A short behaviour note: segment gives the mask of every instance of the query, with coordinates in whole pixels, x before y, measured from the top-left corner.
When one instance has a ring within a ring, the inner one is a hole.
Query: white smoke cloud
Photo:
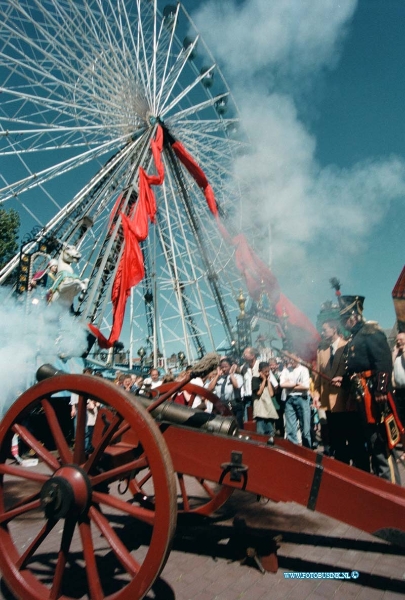
[[[332,275],[342,276],[348,273],[350,258],[364,250],[372,237],[374,228],[388,211],[390,203],[405,195],[405,163],[401,158],[393,157],[364,161],[346,169],[321,165],[316,158],[316,140],[301,118],[316,100],[316,91],[325,69],[331,69],[336,65],[357,4],[356,0],[254,0],[217,2],[213,0],[204,4],[193,18],[224,72],[240,110],[243,124],[252,142],[252,152],[238,159],[235,168],[244,179],[250,192],[250,198],[244,198],[246,215],[255,215],[255,207],[260,206],[260,223],[267,217],[273,268],[285,292],[301,307],[314,315],[324,297],[325,284]],[[262,251],[265,259],[270,253],[263,238]]]
[[[32,304],[33,297],[29,295],[21,296],[19,301],[10,296],[10,290],[6,288],[0,288],[0,378],[1,382],[0,413],[0,419],[17,397],[31,385],[35,383],[35,373],[40,364],[61,362],[59,356],[70,357],[80,357],[87,348],[86,331],[65,309],[61,312],[53,307],[47,306],[44,299],[37,304]]]
[[[254,80],[258,74],[263,75],[267,73],[270,81],[279,87],[281,83],[290,83],[297,78],[301,80],[328,66],[332,67],[337,61],[341,44],[348,25],[357,5],[357,0],[343,0],[339,2],[335,0],[286,0],[245,0],[241,2],[233,0],[211,0],[203,4],[194,18],[200,31],[215,57],[234,82],[239,78]]]

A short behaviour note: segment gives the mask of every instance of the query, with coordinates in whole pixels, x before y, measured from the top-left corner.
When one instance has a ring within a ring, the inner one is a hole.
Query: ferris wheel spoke
[[[180,6],[179,2],[176,7],[174,15],[172,17],[172,22],[170,28],[170,34],[169,41],[165,55],[163,70],[161,76],[161,83],[159,91],[156,97],[156,104],[155,109],[158,113],[159,105],[167,77],[167,70],[169,65],[169,61],[172,51],[173,43],[179,14]],[[163,19],[162,26],[165,26]]]
[[[59,116],[63,117],[62,125],[65,124],[67,109],[71,109],[73,114],[77,109],[78,107],[76,103],[68,101],[61,96],[59,97],[62,99],[42,97],[38,94],[30,93],[15,89],[16,90],[10,90],[0,86],[0,92],[5,93],[12,97],[13,102],[18,101],[35,104],[38,109],[44,109],[38,113],[46,116],[50,114],[50,109]],[[107,99],[103,98],[103,102],[110,108],[116,110],[120,109],[118,104]],[[89,106],[86,110],[88,115],[95,117],[98,115],[98,110],[92,106]],[[41,92],[49,93],[48,88],[40,86]],[[38,88],[37,84],[33,82],[32,86]],[[36,123],[38,126],[38,121],[32,121],[32,123]],[[44,118],[44,122],[48,122],[50,121]],[[89,121],[90,126],[93,121]],[[54,131],[58,131],[56,126]],[[24,121],[19,121],[26,123],[25,119]],[[92,99],[94,103],[94,97]]]
[[[202,307],[202,316],[204,324],[210,340],[211,347],[214,349],[215,345],[210,326],[207,312],[198,280],[200,276],[197,273],[197,264],[198,264],[194,258],[196,251],[191,249],[191,242],[188,238],[184,224],[182,207],[178,204],[175,204],[176,216],[176,222],[180,224],[179,238],[184,244],[184,250],[186,257],[187,255],[188,268],[184,268],[184,273],[190,273],[193,284],[193,289],[198,298],[197,304]],[[175,194],[174,187],[174,183],[172,180],[171,175],[169,175],[169,183],[172,196]],[[169,224],[171,220],[168,215],[167,221]]]
[[[197,113],[207,108],[215,106],[215,103],[224,98],[228,97],[228,92],[218,95],[198,104],[194,105],[190,107],[179,111],[168,119],[168,124],[176,123],[178,119],[179,120],[189,116]],[[162,111],[162,116],[166,115],[166,111]]]
[[[69,58],[69,49],[58,62],[55,52],[45,51],[36,44],[31,44],[32,50],[35,54],[35,58],[27,57],[25,52],[14,49],[15,53],[21,53],[21,58],[13,57],[12,62],[18,70],[19,74],[26,82],[24,88],[12,90],[6,88],[2,90],[21,100],[34,102],[37,107],[42,106],[46,115],[50,108],[55,111],[59,118],[64,122],[69,115],[68,111],[70,107],[72,119],[79,107],[74,102],[69,104],[66,98],[66,93],[69,92],[70,97],[73,98],[77,81],[84,77],[83,73],[73,68],[66,59]],[[94,107],[94,92],[92,95],[89,90],[84,90],[88,97],[86,120],[90,114],[93,118],[97,115],[97,111]],[[51,59],[61,72],[54,76],[49,70],[48,66]],[[28,88],[36,92],[33,94],[23,93],[23,89]],[[115,109],[118,107],[111,103]]]
[[[206,134],[203,136],[196,136],[197,140],[201,142],[197,146],[200,153],[199,162],[201,162],[205,165],[207,172],[213,172],[213,176],[210,180],[210,184],[214,184],[215,177],[214,167],[218,165],[218,161],[223,157],[223,152],[220,147],[218,149],[217,146],[222,145],[222,142],[217,140],[214,136],[209,136]],[[227,168],[227,165],[221,165],[221,178],[225,175],[230,178],[233,174],[231,168]],[[210,152],[205,152],[204,148],[210,146]],[[185,139],[184,143],[187,148],[187,139]],[[196,185],[193,182],[192,185]],[[195,144],[194,140],[193,144]]]
[[[191,92],[203,79],[205,77],[214,70],[215,66],[214,64],[202,74],[201,74],[186,88],[177,96],[173,99],[171,103],[162,111],[162,116],[164,116],[172,110],[172,108],[179,104],[181,100]]]
[[[120,38],[122,41],[121,55],[124,60],[123,65],[127,71],[127,76],[130,77],[135,65],[132,55],[134,47],[127,42],[127,34],[130,28],[128,16],[126,9],[125,4],[122,0],[118,0],[118,10],[116,9],[115,4],[110,1],[109,3],[112,16],[116,23]],[[114,39],[111,31],[111,36],[110,36],[112,47],[114,47]]]
[[[139,67],[138,67],[144,74],[144,79],[143,81],[145,94],[147,98],[148,105],[152,107],[152,99],[150,81],[150,66],[148,62],[148,53],[146,47],[145,33],[146,31],[144,24],[145,17],[141,7],[141,1],[137,0],[137,12],[138,16],[137,31],[137,38],[134,46],[137,48],[137,56]]]
[[[21,22],[19,28],[15,28],[6,21],[3,22],[4,30],[8,31],[13,34],[13,40],[30,45],[32,49],[38,52],[37,58],[42,55],[49,60],[50,58],[54,63],[57,59],[59,66],[69,66],[68,58],[70,53],[69,48],[63,48],[63,50],[57,58],[56,50],[58,46],[57,39],[54,35],[50,36],[46,29],[36,20],[35,16],[31,16],[24,8],[22,4],[18,3],[14,3],[15,10],[20,13]],[[25,31],[27,24],[34,27],[36,32],[41,33],[44,40],[46,40],[52,49],[52,54],[50,54],[37,44],[34,39],[27,38]],[[8,43],[19,55],[24,56],[23,50],[20,51],[16,44],[11,45],[11,43],[8,39]],[[36,63],[29,57],[27,57],[27,67],[30,63],[33,67]],[[12,54],[9,57],[10,60],[17,60]],[[44,69],[42,76],[49,76]],[[69,32],[66,33],[69,37]],[[34,5],[37,3],[34,1]]]
[[[124,15],[126,27],[128,32],[128,36],[131,43],[131,52],[135,57],[135,64],[131,56],[131,63],[133,66],[133,70],[135,77],[135,84],[141,83],[143,90],[146,90],[146,81],[143,70],[139,53],[139,46],[133,35],[133,29],[129,20],[129,16],[126,10],[123,10]],[[138,3],[137,7],[139,12],[140,7]]]
[[[83,128],[57,126],[53,128],[31,129],[12,130],[8,129],[0,132],[0,137],[18,136],[22,135],[30,142],[31,147],[27,148],[23,147],[20,149],[12,149],[8,151],[0,151],[0,156],[4,156],[16,154],[23,154],[43,152],[53,152],[62,148],[68,149],[84,147],[88,147],[89,145],[99,143],[95,141],[94,142],[76,141],[74,137],[72,142],[68,143],[68,139],[65,134],[72,136],[78,133],[88,132],[89,134],[103,130],[103,126],[89,125]],[[49,135],[53,136],[54,145],[50,145],[49,142],[44,141],[40,144],[41,139]],[[59,139],[55,135],[56,133],[60,134]],[[26,125],[32,125],[32,123],[25,122]],[[58,143],[58,139],[61,140],[62,143]],[[0,121],[4,120],[0,116]],[[11,121],[16,123],[16,120]]]
[[[109,34],[109,29],[108,18],[103,9],[103,5],[97,1],[97,9],[96,13],[90,9],[90,5],[86,2],[81,5],[73,4],[69,4],[69,11],[64,10],[60,2],[53,0],[53,5],[56,11],[62,16],[63,20],[68,20],[73,23],[71,38],[73,46],[77,46],[82,50],[90,51],[93,44],[95,52],[95,60],[101,58],[100,49],[104,48],[105,50],[112,51],[110,55],[112,60],[117,60],[117,54]],[[114,70],[109,63],[103,56],[103,64],[109,74],[113,74]],[[101,21],[106,25],[106,31],[97,24]],[[121,64],[116,67],[122,68]],[[114,14],[113,9],[110,14]]]
[[[176,131],[193,138],[194,132],[197,134],[202,133],[209,133],[222,132],[225,126],[226,130],[230,129],[232,126],[237,127],[239,120],[235,118],[212,119],[198,120],[177,119],[177,117],[175,122],[172,118],[168,118],[168,123],[176,123]]]
[[[208,257],[207,248],[207,244],[209,244],[210,236],[204,236],[205,241],[201,235],[202,223],[194,209],[192,200],[187,194],[184,186],[181,186],[178,192],[179,197],[182,199],[182,204],[183,212],[189,220],[191,229],[193,230],[197,253],[189,257],[189,263],[194,264],[201,263],[206,273],[208,273],[208,282],[213,294],[214,300],[223,319],[225,319],[225,324],[227,328],[229,337],[231,337],[230,326],[219,285],[213,275],[212,266]],[[188,310],[188,319],[189,327],[192,332],[192,336],[198,348],[201,347],[198,334],[194,322],[195,321],[190,310]],[[211,341],[213,338],[209,322],[205,309],[202,309],[202,319],[208,327],[209,334]],[[178,180],[176,185],[181,184],[181,177],[179,169],[177,175]],[[187,299],[188,308],[193,301],[193,297]],[[186,265],[185,270],[189,271],[190,267]],[[199,286],[193,285],[193,291]],[[181,235],[180,240],[185,236]],[[172,160],[176,160],[173,156]]]
[[[93,160],[96,156],[101,156],[117,145],[118,142],[124,143],[127,136],[122,137],[105,143],[98,146],[97,148],[90,150],[72,158],[52,166],[38,173],[35,173],[17,182],[6,186],[0,190],[0,201],[3,202],[17,195],[39,186],[39,185],[74,169],[79,165],[82,165]]]
[[[94,189],[98,187],[102,181],[109,177],[114,181],[117,179],[119,170],[124,170],[131,159],[131,151],[138,141],[126,146],[115,155],[107,164],[102,167],[98,173],[75,197],[67,206],[61,207],[57,204],[52,196],[41,186],[40,186],[44,193],[57,207],[59,212],[55,216],[38,235],[38,242],[42,239],[42,235],[51,232],[61,224],[63,220],[70,219],[74,213],[81,206],[83,210],[91,210],[97,199],[95,195],[91,205],[84,206],[85,198],[94,193]],[[4,281],[17,265],[19,260],[19,252],[1,271],[0,282]],[[17,200],[23,206],[27,213],[31,214],[37,223],[42,226],[43,222],[39,219],[36,216],[26,204],[25,205],[18,196]],[[100,202],[97,210],[103,212],[103,202]],[[30,251],[36,245],[33,243],[26,248],[26,251]],[[108,198],[105,202],[109,202]]]
[[[129,79],[131,70],[128,67],[132,61],[129,50],[126,44],[126,39],[121,30],[118,34],[122,41],[121,48],[116,48],[115,35],[112,26],[114,21],[119,30],[119,22],[116,17],[117,9],[110,1],[104,4],[97,0],[97,5],[102,17],[105,27],[100,29],[95,22],[93,27],[101,37],[101,45],[106,47],[107,52],[103,52],[102,56],[98,57],[102,60],[103,69],[102,72],[108,74],[107,83],[109,87],[111,95],[114,96],[117,90],[116,83],[119,78],[119,74],[123,75],[126,73]],[[97,77],[97,82],[102,92],[106,78],[101,79],[98,72]],[[91,14],[87,5],[86,10]],[[110,9],[106,13],[106,7]],[[119,10],[123,10],[121,5]],[[90,18],[95,19],[92,15]]]
[[[185,49],[183,48],[177,58],[176,62],[171,70],[168,75],[167,81],[165,83],[166,97],[163,101],[159,107],[159,113],[163,118],[168,111],[165,107],[171,96],[174,88],[178,81],[189,58],[196,46],[198,41],[198,37],[197,35],[193,42]]]

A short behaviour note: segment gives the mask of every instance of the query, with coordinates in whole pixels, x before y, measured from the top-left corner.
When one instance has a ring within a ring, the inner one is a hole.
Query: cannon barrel
[[[238,428],[236,420],[232,417],[224,417],[219,415],[215,415],[174,403],[170,401],[165,401],[150,412],[156,421],[165,421],[174,424],[197,428],[219,434],[232,436],[238,434]],[[151,400],[139,395],[137,396],[131,396],[131,400],[138,399],[146,409],[151,404]]]
[[[150,412],[156,421],[163,421],[178,425],[201,429],[209,432],[222,435],[233,436],[238,434],[238,426],[235,418],[215,415],[181,405],[175,403],[171,401],[164,401]],[[60,370],[57,370],[52,364],[45,364],[37,369],[36,377],[39,382],[59,374],[67,374]],[[132,402],[140,402],[147,410],[157,397],[150,398],[140,395],[134,395],[126,392],[128,399]],[[185,380],[184,384],[188,383]]]

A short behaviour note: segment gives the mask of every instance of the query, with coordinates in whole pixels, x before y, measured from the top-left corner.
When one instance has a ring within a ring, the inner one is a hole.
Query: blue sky
[[[364,0],[358,3],[337,69],[325,77],[327,93],[322,99],[319,117],[314,126],[318,143],[317,155],[324,162],[332,162],[344,168],[367,158],[395,155],[403,158],[405,154],[405,123],[403,110],[405,94],[405,43],[403,27],[405,20],[405,4],[399,0],[380,1],[376,0]],[[346,284],[353,290],[366,295],[367,314],[372,318],[378,319],[384,327],[390,327],[395,317],[390,297],[391,290],[405,262],[405,253],[403,248],[405,213],[405,201],[403,195],[388,207],[384,218],[370,232],[367,248],[358,255]]]
[[[329,286],[329,277],[336,276],[342,281],[342,293],[366,295],[365,317],[378,320],[385,329],[391,327],[395,319],[391,292],[404,264],[403,240],[405,180],[405,129],[403,111],[405,84],[405,38],[403,34],[405,3],[400,0],[341,0],[272,0],[256,0],[209,2],[186,0],[185,4],[219,63],[233,92],[257,151],[256,159],[239,167],[253,168],[269,183],[262,199],[273,233],[272,266],[286,294],[315,320],[321,302],[334,296]],[[257,167],[259,154],[265,154],[262,167]]]

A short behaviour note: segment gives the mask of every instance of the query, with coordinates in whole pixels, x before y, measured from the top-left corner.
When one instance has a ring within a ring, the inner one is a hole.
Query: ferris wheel
[[[77,272],[90,283],[78,302],[77,313],[107,335],[111,326],[111,292],[124,246],[120,215],[131,216],[139,198],[139,171],[156,172],[151,146],[160,128],[165,132],[161,157],[164,170],[164,181],[154,187],[157,211],[146,238],[140,243],[145,276],[131,292],[131,308],[125,315],[131,329],[131,347],[135,349],[147,345],[166,356],[183,350],[189,362],[224,343],[228,348],[235,338],[234,323],[238,308],[236,298],[242,285],[232,257],[232,247],[222,238],[199,183],[173,150],[173,143],[178,141],[203,172],[214,191],[219,214],[231,232],[240,229],[242,185],[233,169],[235,157],[249,145],[238,127],[238,111],[223,75],[182,4],[158,5],[154,0],[3,0],[0,9],[0,204],[19,210],[24,231],[37,227],[29,248],[53,239],[47,251],[51,256],[62,243],[74,244],[81,252]],[[8,283],[20,260],[18,255],[0,272],[0,284]]]

